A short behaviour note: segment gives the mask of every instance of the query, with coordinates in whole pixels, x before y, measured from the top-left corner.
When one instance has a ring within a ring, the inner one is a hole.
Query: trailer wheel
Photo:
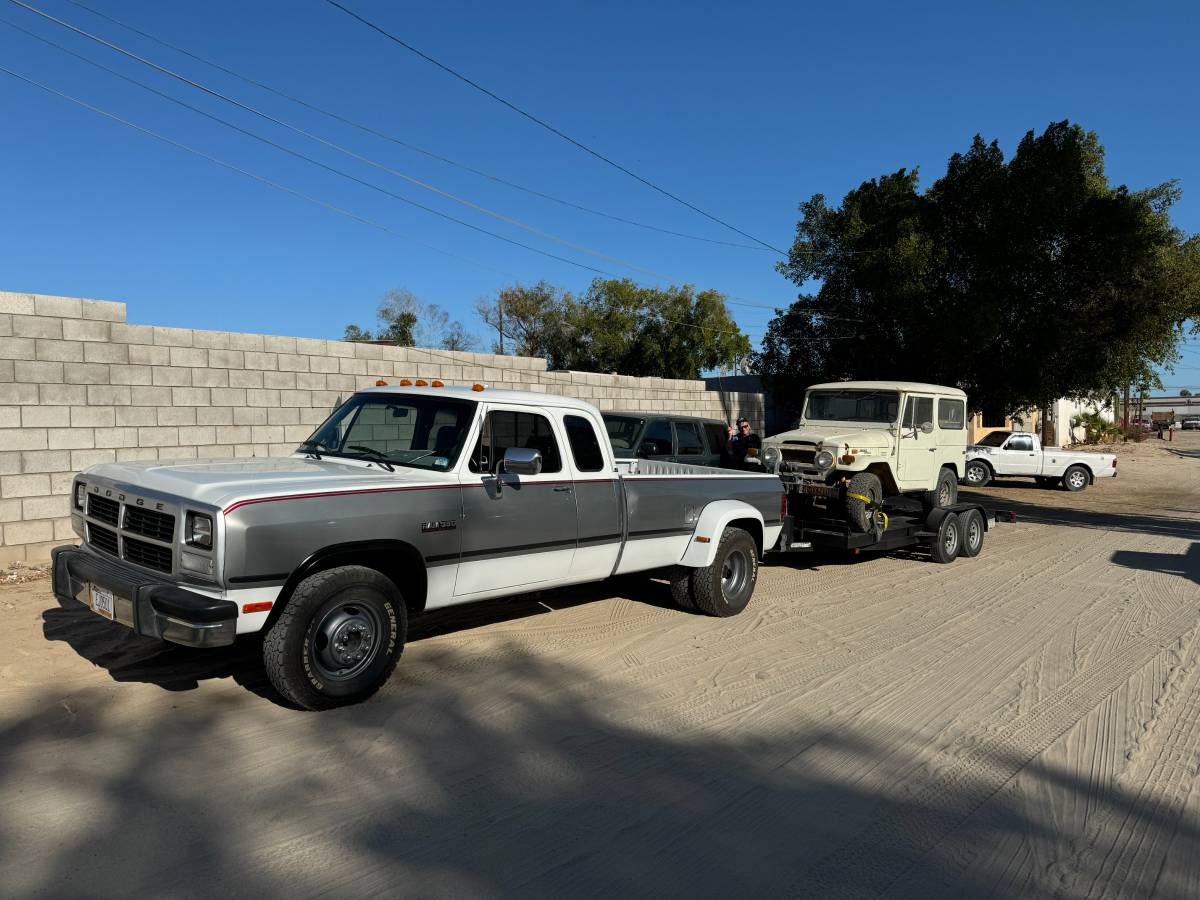
[[[1084,490],[1088,485],[1090,478],[1088,471],[1082,466],[1078,465],[1074,465],[1069,467],[1063,475],[1062,482],[1067,491],[1074,492],[1078,492]]]
[[[727,617],[740,613],[747,605],[754,590],[758,572],[758,559],[757,546],[752,536],[743,529],[731,527],[724,530],[712,563],[708,567],[694,569],[691,580],[692,596],[698,609],[710,616]]]
[[[674,603],[680,609],[689,611],[694,610],[696,606],[692,590],[692,578],[694,570],[690,567],[680,566],[675,566],[667,573],[670,581],[670,589]]]
[[[976,509],[970,509],[959,515],[960,525],[962,532],[962,542],[961,555],[968,557],[975,557],[981,552],[985,534],[985,526],[982,514]]]
[[[879,504],[883,498],[882,484],[878,476],[869,472],[860,472],[853,475],[847,486],[847,495],[845,503],[847,521],[858,531],[865,533],[871,528],[873,513],[867,509],[868,504],[862,500],[851,495],[857,494],[861,497],[869,497],[873,506]]]
[[[990,467],[985,463],[977,461],[973,461],[968,463],[965,470],[964,479],[970,486],[977,487],[985,487],[992,479],[992,475]]]
[[[321,710],[360,702],[373,695],[390,676],[400,658],[406,636],[407,613],[395,584],[379,572],[362,566],[343,566],[319,572],[303,580],[296,588],[280,616],[266,636],[263,646],[265,668],[272,684],[286,699],[307,710]]]
[[[942,519],[931,547],[931,554],[933,561],[940,563],[951,563],[958,555],[962,546],[962,525],[957,514],[949,513]]]

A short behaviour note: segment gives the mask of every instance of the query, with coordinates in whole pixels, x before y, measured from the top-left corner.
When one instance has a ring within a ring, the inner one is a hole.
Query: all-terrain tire
[[[933,561],[940,563],[948,563],[953,561],[959,554],[962,548],[962,527],[961,522],[957,514],[949,513],[942,518],[937,531],[936,536],[931,546],[931,554]]]
[[[728,526],[722,534],[713,562],[708,566],[693,570],[691,581],[692,595],[697,608],[708,615],[720,617],[734,616],[745,609],[753,593],[758,573],[758,549],[753,537],[743,529]]]
[[[958,483],[957,478],[953,470],[947,467],[940,468],[936,486],[933,490],[926,493],[923,499],[923,504],[927,512],[936,508],[946,508],[954,505],[957,501],[957,495]]]
[[[961,556],[972,557],[978,556],[982,549],[986,529],[982,514],[976,509],[971,509],[959,514],[959,518],[961,529]]]
[[[1071,465],[1064,473],[1062,479],[1062,483],[1066,490],[1072,492],[1084,491],[1090,482],[1090,475],[1085,467],[1078,465]]]
[[[407,611],[396,585],[378,571],[360,566],[343,566],[312,574],[298,585],[263,642],[264,667],[272,684],[287,700],[307,710],[320,710],[357,703],[373,695],[392,673],[402,653],[407,631]]]
[[[694,571],[691,567],[681,566],[675,566],[667,573],[670,583],[672,598],[676,606],[681,610],[692,611],[696,609],[695,600],[692,591],[692,578]]]
[[[883,500],[883,491],[880,479],[871,472],[860,472],[852,476],[847,486],[847,495],[856,494],[871,498],[872,504],[876,505]],[[845,507],[847,521],[855,530],[865,533],[870,529],[872,522],[872,513],[867,509],[868,504],[857,498],[846,496]]]
[[[972,487],[984,487],[992,480],[993,476],[991,468],[984,462],[975,460],[968,463],[965,468],[964,479],[965,483]]]

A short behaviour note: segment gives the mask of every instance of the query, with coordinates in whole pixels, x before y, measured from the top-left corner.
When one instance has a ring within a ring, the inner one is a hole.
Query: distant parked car
[[[717,467],[722,465],[728,438],[727,425],[719,420],[638,412],[604,412],[603,417],[615,458],[643,458]]]
[[[1183,420],[1181,428],[1184,430],[1200,430],[1200,418],[1191,418]]]
[[[1039,437],[1029,432],[993,431],[966,450],[966,466],[963,481],[970,486],[981,487],[998,477],[1032,477],[1040,486],[1048,487],[1060,485],[1073,492],[1082,491],[1097,478],[1116,477],[1117,458],[1114,454],[1072,451],[1057,447],[1042,447]]]

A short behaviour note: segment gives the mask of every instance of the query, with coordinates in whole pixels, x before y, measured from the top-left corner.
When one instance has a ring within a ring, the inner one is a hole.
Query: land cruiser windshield
[[[464,446],[477,404],[471,401],[428,395],[357,394],[351,397],[301,446],[300,451],[322,455],[371,460],[444,472],[454,466]]]
[[[848,390],[825,390],[809,391],[805,411],[805,420],[883,423],[890,424],[895,422],[899,411],[899,395],[896,391]]]

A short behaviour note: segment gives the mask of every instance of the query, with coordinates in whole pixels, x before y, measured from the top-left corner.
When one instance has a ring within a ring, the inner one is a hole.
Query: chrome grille
[[[137,506],[125,505],[125,530],[163,542],[171,542],[174,535],[175,517],[170,515],[151,510],[147,510]]]
[[[119,517],[119,503],[112,499],[92,494],[88,496],[87,516],[117,527]]]
[[[809,465],[813,464],[815,459],[815,448],[812,444],[801,447],[784,445],[780,448],[782,461],[791,462]]]
[[[171,548],[159,546],[127,536],[123,539],[124,547],[124,558],[128,561],[149,568],[165,572],[170,572],[172,567],[172,552]]]
[[[89,522],[88,527],[88,541],[95,547],[113,556],[118,556],[118,540],[116,532]]]

